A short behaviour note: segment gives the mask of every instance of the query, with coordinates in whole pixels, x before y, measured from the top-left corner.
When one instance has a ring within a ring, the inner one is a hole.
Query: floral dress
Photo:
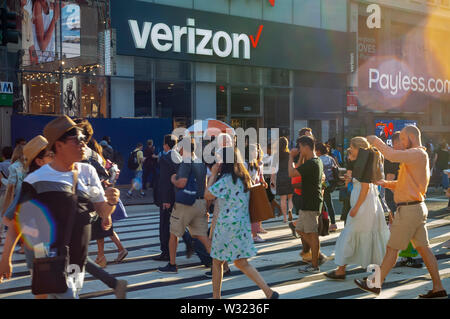
[[[211,253],[211,257],[221,261],[232,262],[237,259],[253,257],[258,253],[253,243],[249,213],[249,192],[244,193],[244,186],[241,180],[237,179],[236,184],[234,184],[231,174],[226,174],[208,189],[212,194],[218,198],[219,209],[219,213],[212,240]]]

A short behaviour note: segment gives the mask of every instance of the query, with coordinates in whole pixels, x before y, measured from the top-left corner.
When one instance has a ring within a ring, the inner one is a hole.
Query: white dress
[[[381,265],[386,250],[386,246],[389,239],[390,233],[385,220],[384,212],[379,199],[377,186],[371,183],[369,186],[369,191],[365,200],[354,218],[348,215],[346,225],[337,241],[335,248],[335,262],[338,266],[351,265],[359,265],[364,268],[371,264]],[[361,189],[361,183],[353,178],[353,188],[350,201],[352,208],[357,203]]]

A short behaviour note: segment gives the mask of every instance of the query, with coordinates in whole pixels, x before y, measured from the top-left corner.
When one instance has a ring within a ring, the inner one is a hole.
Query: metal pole
[[[59,28],[60,48],[60,57],[59,66],[60,74],[59,78],[60,84],[60,113],[64,115],[64,106],[63,93],[64,95],[63,88],[63,78],[62,74],[63,70],[62,65],[63,58],[62,45],[62,0],[59,0],[59,14],[60,14],[59,18],[60,24]]]

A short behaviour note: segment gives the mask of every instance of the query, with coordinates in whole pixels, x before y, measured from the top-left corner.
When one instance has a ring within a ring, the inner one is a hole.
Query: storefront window
[[[81,89],[80,110],[81,112],[80,116],[82,117],[105,118],[107,114],[107,81],[106,77],[99,77],[95,78],[91,77],[80,77]]]
[[[145,116],[152,116],[152,100],[151,90],[152,84],[151,80],[152,72],[152,60],[147,58],[135,57],[134,60],[134,95],[135,115],[136,117]]]
[[[60,114],[60,85],[56,78],[49,75],[41,78],[33,75],[24,76],[25,81],[23,81],[24,99],[23,111],[27,113],[36,114]]]
[[[155,89],[156,99],[156,108],[157,116],[163,118],[174,118],[174,126],[188,125],[191,121],[191,83],[175,82],[161,82],[157,81]]]
[[[289,89],[273,89],[265,88],[264,91],[264,117],[265,121],[264,125],[268,128],[275,127],[289,129],[290,125],[289,98]]]
[[[216,79],[217,83],[228,83],[228,66],[224,65],[218,64],[216,66]]]
[[[263,84],[267,86],[273,85],[276,86],[289,86],[289,70],[275,69],[264,69],[263,72]]]
[[[228,101],[227,94],[227,86],[225,85],[217,85],[216,90],[216,106],[217,104],[216,113],[216,118],[223,121],[226,121],[227,117],[227,99]]]
[[[155,65],[156,77],[157,79],[178,80],[191,80],[191,62],[185,62],[169,60],[155,60]]]
[[[258,87],[246,87],[231,87],[231,111],[232,115],[254,115],[258,116],[260,112],[260,91]]]
[[[259,69],[254,67],[236,66],[232,66],[230,67],[231,75],[231,82],[233,83],[254,84],[259,84]]]

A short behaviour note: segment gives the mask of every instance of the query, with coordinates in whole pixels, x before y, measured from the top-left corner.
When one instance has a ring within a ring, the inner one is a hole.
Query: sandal
[[[98,257],[95,261],[95,263],[101,267],[102,268],[106,268],[107,264],[107,261],[106,256],[104,256],[99,259]]]
[[[337,275],[335,270],[328,273],[323,274],[329,279],[334,280],[344,281],[346,277],[345,273],[344,275]]]
[[[114,261],[117,262],[117,263],[122,261],[128,254],[128,253],[127,249],[123,249],[123,250],[119,252],[117,259]]]

